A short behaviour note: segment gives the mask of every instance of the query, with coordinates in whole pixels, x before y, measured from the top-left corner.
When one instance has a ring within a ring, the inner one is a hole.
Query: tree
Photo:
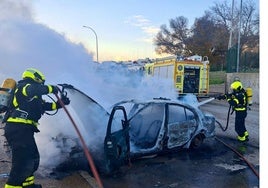
[[[226,0],[223,2],[216,2],[210,9],[205,12],[204,16],[196,19],[190,30],[188,27],[188,22],[187,18],[180,16],[169,21],[169,28],[165,25],[161,26],[160,30],[156,36],[154,42],[156,46],[156,51],[159,55],[165,53],[175,55],[192,55],[196,54],[204,56],[209,56],[209,58],[218,68],[220,64],[222,70],[225,59],[225,54],[228,49],[228,45],[231,41],[232,46],[237,45],[238,37],[240,10],[240,6],[232,6],[228,4]],[[259,50],[259,14],[256,8],[254,1],[250,0],[244,0],[242,8],[241,20],[240,41],[242,52],[252,52],[258,54]],[[254,56],[255,61],[259,59]],[[253,58],[253,55],[249,56]]]
[[[257,10],[255,1],[249,0],[244,0],[242,3],[242,10],[240,11],[241,2],[238,4],[231,7],[225,1],[222,3],[217,3],[211,8],[209,12],[215,20],[215,22],[225,25],[227,29],[228,28],[230,36],[229,47],[237,48],[239,32],[240,32],[240,44],[239,48],[241,53],[240,56],[241,61],[240,65],[240,69],[257,68],[259,67],[259,13]],[[241,18],[241,23],[239,23],[239,18]],[[233,15],[231,11],[231,10],[233,10]]]
[[[193,54],[197,54],[203,56],[208,56],[210,60],[210,62],[213,62],[213,66],[210,68],[214,69],[215,68],[222,69],[224,61],[222,60],[225,53],[225,50],[218,50],[221,49],[227,49],[227,45],[226,41],[228,41],[228,30],[225,26],[225,25],[215,22],[208,12],[207,13],[206,11],[204,16],[195,20],[194,25],[193,25],[191,30],[192,35],[188,39],[188,46],[191,50]],[[209,52],[213,51],[213,53]],[[216,56],[214,55],[217,54]]]
[[[256,47],[259,43],[259,14],[257,10],[256,5],[253,0],[244,0],[242,5],[241,26],[240,35],[241,33],[241,49],[247,48],[250,47]],[[225,0],[223,3],[216,2],[214,6],[209,9],[211,10],[207,12],[213,17],[215,23],[223,25],[227,28],[230,34],[232,32],[233,35],[231,43],[234,45],[237,43],[238,37],[239,22],[240,12],[240,5],[235,5],[234,3],[233,17],[232,14],[232,8],[230,4],[229,6]]]
[[[187,38],[189,37],[188,20],[188,19],[182,16],[176,18],[169,21],[169,27],[168,29],[166,25],[162,25],[159,32],[158,32],[154,41],[156,46],[156,52],[159,54],[165,53],[177,55],[185,54],[189,54],[189,50],[187,48]]]

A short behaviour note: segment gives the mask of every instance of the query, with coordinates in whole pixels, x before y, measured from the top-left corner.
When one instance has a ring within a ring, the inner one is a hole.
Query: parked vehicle
[[[124,101],[115,104],[111,114],[107,128],[106,136],[104,145],[106,157],[106,161],[108,161],[109,167],[112,171],[125,160],[125,162],[148,155],[170,152],[184,148],[198,148],[202,143],[205,138],[214,136],[215,126],[215,119],[213,115],[203,113],[200,109],[179,101],[172,101],[168,99],[158,98],[150,101],[138,101],[134,100]],[[116,119],[114,114],[118,111],[122,111],[123,115],[121,130],[118,125],[112,121]],[[121,163],[116,160],[122,160]]]
[[[178,92],[180,94],[184,94],[191,93],[196,95],[200,97],[209,95],[209,71],[210,67],[208,57],[206,56],[203,57],[198,55],[188,57],[172,56],[155,59],[153,62],[145,64],[144,68],[146,76],[151,76],[162,79],[170,79],[173,81],[174,87]]]
[[[101,113],[105,115],[106,124],[102,125],[89,125],[101,129],[105,127],[106,133],[103,134],[106,138],[101,138],[98,143],[100,145],[94,145],[95,150],[92,150],[93,146],[89,143],[88,147],[93,153],[97,168],[102,172],[107,173],[113,172],[130,161],[149,155],[178,151],[183,148],[196,148],[200,146],[205,138],[214,136],[215,126],[215,118],[213,115],[204,113],[195,105],[188,104],[178,100],[174,101],[163,98],[158,98],[148,101],[129,100],[119,102],[112,106],[111,113],[104,111]],[[87,165],[85,156],[83,155],[83,151],[78,143],[69,154],[68,160],[59,165],[57,169],[61,169],[65,171],[71,167],[80,168],[84,169]],[[74,88],[68,88],[67,92],[73,93],[75,92],[82,93]],[[92,99],[94,106],[98,104]],[[104,109],[103,107],[98,107],[97,110]],[[87,116],[90,117],[93,109]],[[109,113],[109,120],[106,118]],[[87,129],[86,125],[83,129]],[[92,128],[88,127],[92,131]]]

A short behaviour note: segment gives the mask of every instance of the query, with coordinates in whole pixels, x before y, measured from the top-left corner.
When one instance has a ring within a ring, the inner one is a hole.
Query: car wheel
[[[199,148],[202,144],[204,139],[204,135],[203,134],[199,134],[197,135],[192,139],[190,147],[191,149],[195,149]]]

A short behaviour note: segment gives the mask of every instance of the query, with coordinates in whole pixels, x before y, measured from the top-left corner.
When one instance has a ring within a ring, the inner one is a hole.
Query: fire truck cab
[[[174,86],[179,93],[180,94],[192,93],[200,96],[205,95],[209,93],[209,61],[207,56],[201,57],[203,56],[195,55],[186,58],[174,56],[156,59],[151,63],[145,64],[144,68],[146,75],[150,76],[154,76],[160,78],[165,78],[174,80]]]

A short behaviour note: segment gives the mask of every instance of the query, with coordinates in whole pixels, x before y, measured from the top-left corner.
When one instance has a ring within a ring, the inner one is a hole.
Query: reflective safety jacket
[[[232,93],[227,96],[227,100],[230,105],[232,106],[235,111],[246,111],[247,109],[247,97],[246,93],[244,89],[239,90],[241,91],[237,91]]]
[[[36,126],[38,125],[38,121],[44,113],[46,111],[50,111],[54,110],[58,108],[58,104],[55,102],[51,102],[53,103],[46,102],[42,99],[42,95],[46,95],[47,94],[52,93],[52,86],[48,85],[45,85],[37,83],[30,79],[25,79],[18,82],[17,87],[15,91],[13,100],[12,104],[12,108],[10,112],[9,111],[9,116],[7,120],[7,122],[15,122],[29,124]]]

